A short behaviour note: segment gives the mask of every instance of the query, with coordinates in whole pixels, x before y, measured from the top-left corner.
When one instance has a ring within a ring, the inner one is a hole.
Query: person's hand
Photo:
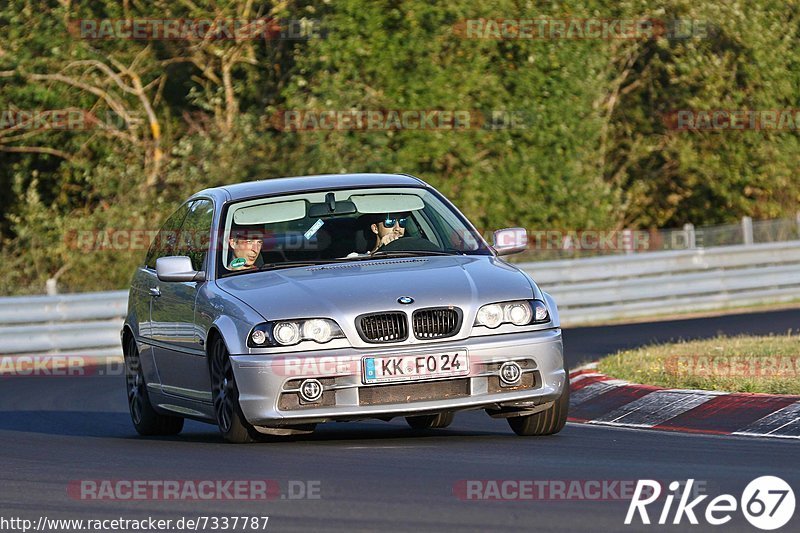
[[[400,236],[400,235],[396,233],[389,233],[382,238],[380,242],[380,246],[383,246],[401,237]]]

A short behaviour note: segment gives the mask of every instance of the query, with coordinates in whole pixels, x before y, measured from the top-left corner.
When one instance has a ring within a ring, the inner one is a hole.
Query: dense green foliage
[[[794,176],[800,162],[797,129],[758,131],[677,131],[667,128],[669,114],[681,109],[797,109],[800,86],[800,9],[795,2],[761,0],[717,3],[651,0],[538,2],[529,1],[321,0],[209,0],[172,2],[165,0],[9,0],[0,5],[0,112],[69,109],[87,111],[102,122],[80,130],[17,128],[0,122],[0,254],[4,267],[0,293],[42,292],[45,280],[57,274],[62,291],[123,288],[143,250],[87,251],[76,249],[70,235],[90,229],[156,229],[184,197],[206,186],[287,175],[368,171],[405,172],[418,175],[442,190],[482,229],[521,225],[533,229],[588,229],[649,228],[732,221],[744,215],[761,218],[793,215],[800,199],[800,181]],[[252,19],[262,17],[304,22],[311,38],[254,40],[146,40],[81,38],[75,24],[82,19]],[[514,126],[457,130],[339,131],[288,131],[276,126],[275,118],[287,110],[350,110],[468,110],[485,114],[501,111],[519,119]],[[651,34],[632,39],[469,39],[462,32],[465,19],[529,18],[588,19],[702,20],[708,30],[686,38]]]

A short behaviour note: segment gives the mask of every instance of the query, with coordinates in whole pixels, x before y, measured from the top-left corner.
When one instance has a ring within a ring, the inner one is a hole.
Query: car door
[[[171,215],[167,219],[161,228],[156,234],[145,258],[144,265],[140,266],[133,279],[131,294],[133,308],[138,321],[138,335],[137,339],[140,343],[140,355],[143,369],[147,383],[151,386],[158,387],[160,381],[155,364],[155,352],[164,335],[163,327],[159,325],[154,328],[152,324],[152,304],[159,291],[159,282],[156,275],[156,260],[160,257],[173,254],[177,243],[175,239],[176,232],[180,227],[188,211],[188,204],[184,204]]]
[[[166,282],[158,281],[159,296],[152,298],[151,317],[153,332],[158,332],[155,360],[164,393],[210,402],[210,384],[204,347],[201,343],[204,337],[194,326],[195,303],[199,287],[205,282]],[[198,199],[189,204],[186,216],[176,234],[176,246],[170,255],[190,257],[194,271],[206,270],[205,262],[208,255],[208,246],[213,218],[213,202],[209,199]]]

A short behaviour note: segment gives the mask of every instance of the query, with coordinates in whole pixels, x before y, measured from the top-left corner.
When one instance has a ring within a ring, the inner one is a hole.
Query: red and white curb
[[[800,439],[800,396],[717,392],[711,391],[672,389],[630,383],[626,381],[611,378],[597,371],[597,364],[593,363],[570,372],[571,391],[569,421],[582,423],[696,433]]]

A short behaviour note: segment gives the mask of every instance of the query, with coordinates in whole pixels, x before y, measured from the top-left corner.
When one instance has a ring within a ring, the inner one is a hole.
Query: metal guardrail
[[[14,354],[29,353],[42,354],[58,352],[91,356],[122,355],[119,334],[123,318],[127,311],[127,291],[104,292],[51,296],[0,297],[0,354]]]
[[[24,324],[48,322],[72,322],[123,317],[127,311],[127,299],[128,291],[112,291],[108,292],[87,293],[52,296],[32,296],[0,298],[0,326],[11,324]]]
[[[579,259],[516,264],[533,274],[538,284],[549,286],[560,286],[578,282],[585,282],[616,278],[629,278],[663,274],[676,275],[693,272],[741,268],[750,266],[757,267],[765,265],[792,264],[800,265],[800,241],[730,246],[714,248],[643,253],[627,255],[603,256]]]
[[[740,306],[787,302],[800,299],[800,241],[731,246],[703,249],[646,253],[624,256],[611,256],[537,263],[526,263],[517,265],[529,272],[542,289],[552,294],[558,303],[563,325],[572,325],[661,314],[714,310]]]
[[[563,325],[567,326],[660,314],[712,310],[729,307],[800,300],[800,241],[784,242],[641,254],[518,264],[535,278],[542,288],[553,295],[558,303]],[[0,354],[48,353],[59,352],[85,355],[120,355],[119,331],[127,308],[127,290],[69,295],[0,298]]]
[[[800,212],[793,218],[784,218],[765,220],[754,220],[746,215],[738,223],[708,226],[695,226],[689,222],[680,229],[666,229],[574,230],[532,230],[528,232],[529,250],[517,257],[519,261],[543,261],[615,255],[625,255],[666,251],[706,249],[731,246],[794,241],[800,239]]]

